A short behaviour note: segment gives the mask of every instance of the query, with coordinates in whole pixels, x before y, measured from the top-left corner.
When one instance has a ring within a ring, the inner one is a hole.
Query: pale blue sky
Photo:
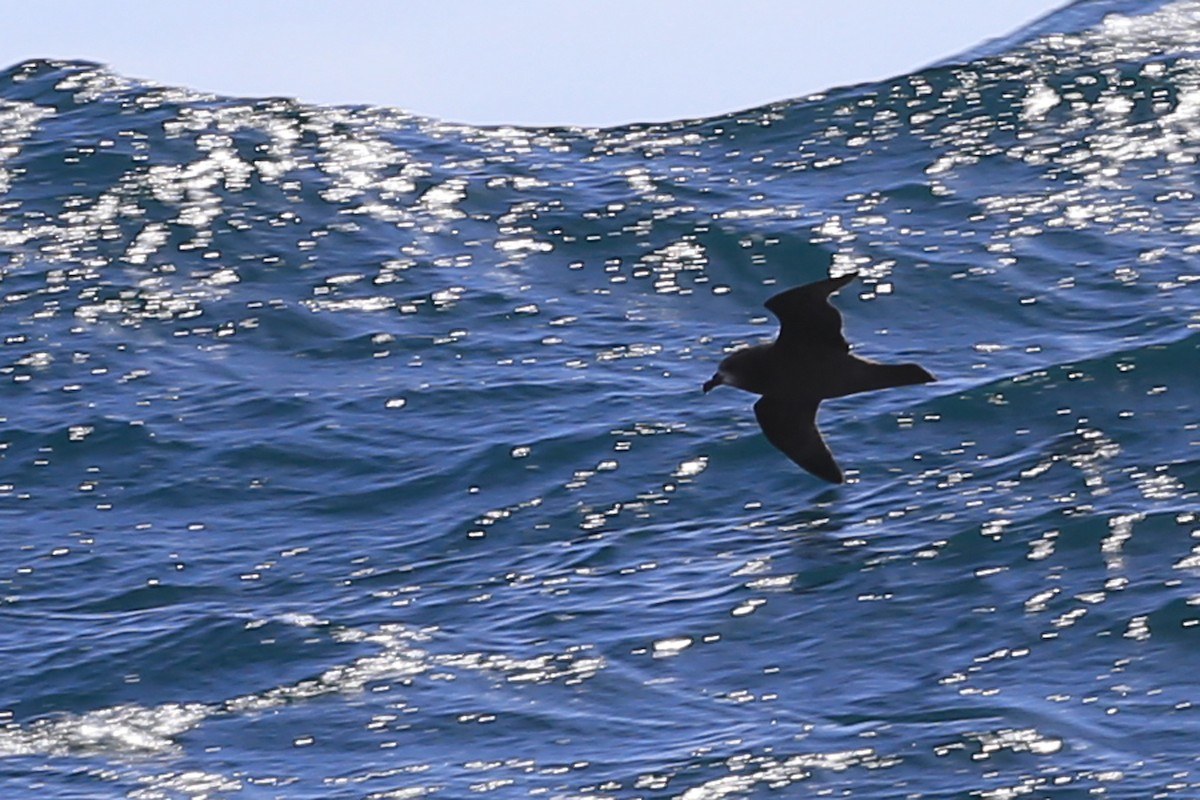
[[[9,5],[0,32],[0,66],[6,67],[33,56],[98,60],[129,76],[238,96],[290,96],[314,103],[377,103],[458,122],[483,123],[606,125],[713,115],[843,85],[901,75],[1011,32],[1067,2],[1060,0],[612,0],[601,2],[574,0],[325,0],[162,0],[33,0]]]

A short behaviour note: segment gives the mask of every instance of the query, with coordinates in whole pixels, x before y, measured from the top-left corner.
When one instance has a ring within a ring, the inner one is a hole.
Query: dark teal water
[[[711,119],[603,130],[475,129],[377,108],[312,107],[285,100],[216,97],[128,80],[90,63],[30,62],[0,72],[0,794],[25,798],[739,798],[1200,797],[1200,410],[1200,2],[1081,2],[1005,40],[919,73]],[[760,436],[746,394],[699,389],[727,350],[774,334],[761,301],[782,287],[824,277],[830,271],[862,274],[837,300],[858,353],[925,364],[941,382],[826,403],[820,422],[851,482],[833,488],[798,470]]]

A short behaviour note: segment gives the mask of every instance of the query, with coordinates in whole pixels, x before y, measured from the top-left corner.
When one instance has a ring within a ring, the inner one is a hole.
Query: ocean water
[[[601,130],[474,128],[382,108],[309,106],[291,100],[219,97],[127,79],[95,63],[38,61],[0,72],[0,797],[13,798],[876,798],[1194,798],[1200,796],[1200,66],[1200,2],[1082,1],[1003,40],[913,74],[706,119]],[[926,365],[940,382],[826,402],[820,423],[850,482],[832,487],[797,469],[760,435],[746,393],[699,390],[725,352],[775,334],[762,300],[783,287],[853,270],[860,276],[836,298],[858,354]]]

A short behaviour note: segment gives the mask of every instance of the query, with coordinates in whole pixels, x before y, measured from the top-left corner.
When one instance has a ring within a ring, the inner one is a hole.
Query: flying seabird
[[[803,469],[829,482],[843,483],[843,474],[822,437],[816,423],[817,409],[822,400],[863,392],[935,381],[935,377],[917,363],[882,364],[853,355],[842,331],[842,316],[827,298],[857,276],[853,273],[795,287],[770,297],[764,304],[780,321],[780,330],[775,342],[736,350],[720,362],[717,372],[702,386],[705,393],[720,385],[729,385],[761,396],[754,405],[755,416],[768,440]]]

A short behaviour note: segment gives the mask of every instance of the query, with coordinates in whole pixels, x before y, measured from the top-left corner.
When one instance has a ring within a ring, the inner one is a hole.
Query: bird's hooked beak
[[[719,372],[716,372],[709,380],[704,383],[702,388],[704,393],[706,394],[714,388],[724,384],[725,382],[723,375]]]

